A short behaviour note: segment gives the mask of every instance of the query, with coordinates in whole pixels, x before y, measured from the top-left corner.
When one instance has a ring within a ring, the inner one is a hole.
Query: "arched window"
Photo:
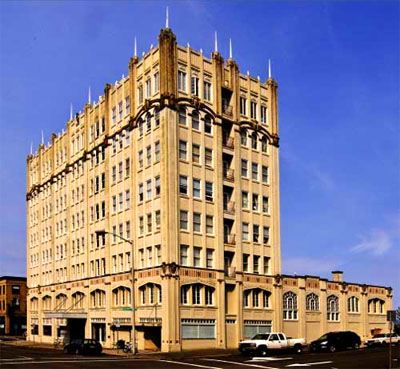
[[[113,296],[113,305],[116,306],[126,306],[131,305],[131,292],[130,288],[129,288],[121,286],[116,288],[112,290]]]
[[[68,308],[67,307],[67,295],[60,293],[62,294],[57,295],[56,298],[56,306],[55,310],[64,309]]]
[[[270,304],[270,292],[259,288],[255,288],[253,289],[248,289],[244,291],[244,307],[259,308],[269,308]]]
[[[368,312],[372,314],[383,314],[384,312],[384,304],[385,304],[384,300],[382,300],[378,298],[373,298],[368,301]]]
[[[92,308],[100,308],[105,307],[105,299],[106,295],[105,291],[99,289],[95,289],[97,290],[92,291],[90,295],[91,295],[91,304]]]
[[[42,300],[43,310],[51,310],[52,306],[51,308],[51,296],[47,295],[45,296],[44,296]]]
[[[162,304],[162,289],[161,285],[152,283],[146,283],[148,284],[144,285],[139,288],[140,294],[140,300],[142,305],[158,305]]]
[[[357,313],[359,312],[359,299],[357,297],[353,296],[352,296],[348,298],[348,312]]]
[[[198,130],[200,130],[200,120],[199,113],[197,111],[193,111],[192,114],[192,128]]]
[[[200,283],[195,283],[197,284],[185,285],[181,286],[181,304],[186,305],[197,305],[210,306],[214,305],[214,298],[215,288],[210,286],[205,285]]]
[[[84,307],[84,302],[85,294],[79,291],[72,294],[72,309],[83,309]]]
[[[186,117],[187,113],[186,112],[186,108],[184,106],[180,106],[179,111],[179,124],[184,125],[186,125]]]
[[[286,320],[297,320],[297,296],[294,292],[289,291],[283,294],[283,319]]]
[[[30,307],[31,311],[37,311],[38,309],[38,298],[36,297],[32,297],[30,300]]]
[[[205,133],[212,134],[212,121],[210,116],[208,115],[206,115],[204,119],[204,129]]]
[[[339,321],[339,300],[337,296],[333,295],[327,297],[327,320],[330,321]]]
[[[319,297],[315,293],[311,293],[306,296],[306,310],[313,311],[318,311],[319,309]]]
[[[245,129],[241,129],[240,131],[241,141],[241,145],[246,146],[247,146],[247,130]]]

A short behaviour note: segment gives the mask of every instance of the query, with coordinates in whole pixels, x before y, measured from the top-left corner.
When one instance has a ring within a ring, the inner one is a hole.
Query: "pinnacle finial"
[[[268,59],[268,78],[272,78],[271,63],[271,59]]]
[[[229,58],[232,59],[233,59],[233,54],[232,41],[230,37],[229,46]]]
[[[30,149],[30,155],[33,155],[33,142],[31,142]]]
[[[70,121],[74,120],[73,119],[73,106],[71,102],[70,107]]]
[[[88,103],[91,104],[91,88],[89,85],[88,94]]]
[[[44,144],[44,133],[42,129],[41,134],[41,142],[43,146]]]
[[[137,40],[135,35],[134,42],[134,57],[137,57]]]
[[[166,28],[169,28],[169,10],[167,5],[166,10]]]
[[[218,52],[218,44],[217,31],[215,31],[215,36],[214,34],[215,39],[215,43],[214,50],[216,52]]]

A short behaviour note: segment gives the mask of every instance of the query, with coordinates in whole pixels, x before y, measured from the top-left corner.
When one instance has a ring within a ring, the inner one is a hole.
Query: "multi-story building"
[[[172,30],[165,27],[159,35],[159,44],[140,59],[135,56],[130,59],[128,75],[113,85],[107,84],[97,102],[89,101],[82,112],[72,116],[62,134],[53,134],[49,145],[40,145],[37,153],[27,158],[27,253],[29,324],[28,338],[51,342],[58,335],[94,337],[109,346],[118,339],[130,339],[133,315],[139,348],[159,348],[166,352],[192,348],[237,346],[238,340],[260,330],[285,330],[292,335],[302,334],[313,338],[325,330],[352,327],[345,296],[357,295],[356,325],[367,335],[371,322],[383,328],[382,316],[370,318],[365,309],[366,297],[379,299],[387,307],[391,302],[388,288],[351,287],[341,282],[330,282],[312,277],[281,277],[279,193],[279,149],[277,99],[277,84],[271,76],[265,81],[241,73],[231,54],[226,63],[216,49],[209,58],[189,47],[178,46]],[[131,267],[135,291],[132,297]],[[312,290],[313,301],[304,293]],[[132,311],[132,299],[136,308]]]
[[[26,330],[26,322],[27,312],[26,305],[27,297],[26,284],[27,280],[23,277],[7,276],[2,276],[0,279],[0,335],[22,335]]]

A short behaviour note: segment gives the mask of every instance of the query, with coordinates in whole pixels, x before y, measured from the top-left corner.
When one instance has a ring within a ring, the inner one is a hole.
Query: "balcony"
[[[229,201],[224,201],[223,208],[224,212],[228,214],[235,214],[235,202]]]
[[[228,169],[224,168],[223,171],[224,180],[231,181],[229,182],[234,182],[234,169]]]
[[[224,234],[224,243],[230,245],[235,245],[236,243],[235,238],[235,234],[228,233],[230,234]]]
[[[224,136],[223,139],[223,147],[234,150],[234,138],[232,137],[228,137]]]

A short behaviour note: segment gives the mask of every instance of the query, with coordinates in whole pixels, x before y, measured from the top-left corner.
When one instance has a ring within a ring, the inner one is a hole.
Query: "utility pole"
[[[94,232],[96,233],[97,237],[109,234],[115,237],[117,237],[130,244],[131,246],[131,277],[132,289],[131,293],[132,317],[131,315],[132,323],[131,321],[132,327],[131,344],[134,356],[138,352],[136,344],[135,316],[135,289],[134,260],[134,245],[133,241],[125,238],[116,233],[111,232],[104,230],[98,230]]]

